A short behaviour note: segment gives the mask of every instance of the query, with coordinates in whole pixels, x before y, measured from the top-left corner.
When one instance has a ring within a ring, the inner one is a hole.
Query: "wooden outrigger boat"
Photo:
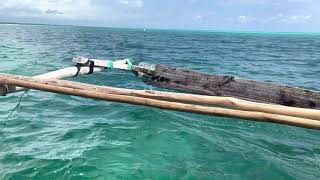
[[[62,69],[33,77],[9,74],[0,74],[0,95],[5,95],[23,90],[26,88],[97,99],[109,101],[133,104],[194,113],[209,115],[221,116],[268,122],[295,126],[314,129],[320,129],[320,92],[262,82],[241,79],[231,76],[213,75],[178,69],[162,65],[154,65],[143,63],[134,65],[131,59],[127,59],[114,61],[107,60],[89,59],[81,56],[73,59],[77,66]],[[80,75],[92,74],[101,71],[106,68],[132,71],[135,74],[144,82],[151,85],[166,88],[187,92],[189,94],[158,91],[142,90],[137,90],[94,85],[62,80],[58,79]]]

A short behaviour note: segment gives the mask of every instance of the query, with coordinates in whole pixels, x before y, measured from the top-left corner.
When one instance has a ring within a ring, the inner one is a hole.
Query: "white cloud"
[[[194,18],[194,19],[199,20],[203,18],[201,15],[196,15]]]
[[[143,7],[143,0],[77,0],[13,0],[0,0],[0,14],[4,15],[8,17],[43,18],[67,19],[72,20],[95,20],[103,18],[103,20],[118,20],[122,18],[133,18],[138,15],[135,12],[133,15],[131,9],[139,8]]]
[[[49,9],[46,11],[44,12],[48,14],[60,15],[64,14],[64,13],[57,10],[53,10]]]
[[[298,23],[300,24],[308,22],[312,20],[312,15],[285,15],[282,13],[281,13],[276,14],[276,15],[268,17],[254,17],[241,15],[236,17],[236,21],[243,24],[248,23],[269,24],[272,23],[272,24],[276,23],[281,24],[291,24]]]
[[[293,15],[289,17],[288,18],[289,22],[297,23],[306,22],[310,20],[311,20],[312,16],[310,15]]]
[[[253,17],[243,16],[245,15],[241,15],[236,18],[238,22],[243,23],[251,23],[257,21],[257,18]]]
[[[223,1],[219,1],[219,3],[218,4],[230,6],[233,5],[261,5],[273,3],[278,1],[274,0],[225,0]]]
[[[119,3],[122,4],[135,7],[139,7],[139,8],[143,7],[144,4],[142,0],[119,0]]]
[[[313,0],[288,0],[288,2],[301,3],[311,3],[315,1]]]
[[[188,0],[188,3],[193,4],[198,3],[198,0]]]
[[[75,19],[79,17],[82,17],[86,15],[87,18],[94,17],[94,14],[91,13],[98,10],[90,4],[90,0],[46,0],[39,1],[35,0],[2,0],[0,3],[1,12],[5,12],[6,16],[29,17],[37,17],[48,18],[52,15],[61,15],[60,18],[64,18]],[[49,12],[61,12],[59,13],[47,13]]]
[[[277,15],[261,19],[260,22],[264,24],[267,23],[285,23],[289,24],[296,23],[304,23],[308,22],[312,20],[312,15],[285,15],[282,13],[278,13]]]
[[[320,0],[220,0],[216,1],[208,0],[189,0],[167,1],[154,1],[147,3],[143,0],[0,0],[0,21],[9,21],[62,24],[96,25],[99,26],[125,26],[136,27],[147,26],[171,28],[184,27],[190,27],[194,28],[203,27],[213,27],[217,28],[224,27],[233,27],[238,26],[255,27],[260,25],[274,27],[281,26],[286,24],[318,26],[319,22],[320,13],[319,9],[320,5]]]
[[[242,22],[246,22],[247,17],[242,15],[240,16],[238,16],[237,19],[238,21],[244,23]]]
[[[194,16],[194,20],[206,20],[213,17],[215,14],[216,16],[216,12],[212,11],[210,12],[199,13]]]

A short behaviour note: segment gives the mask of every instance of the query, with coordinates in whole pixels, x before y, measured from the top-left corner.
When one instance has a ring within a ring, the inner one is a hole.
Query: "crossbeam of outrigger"
[[[83,57],[77,57],[72,60],[78,65],[67,68],[32,77],[8,74],[0,74],[0,95],[5,95],[23,90],[24,88],[40,90],[49,92],[65,94],[102,100],[154,107],[165,109],[187,112],[209,115],[237,118],[283,124],[314,129],[320,129],[320,112],[319,108],[320,92],[306,90],[285,86],[247,80],[242,80],[231,76],[211,75],[194,72],[185,70],[181,70],[161,65],[152,65],[144,64],[134,65],[131,59],[127,59],[114,61],[106,60],[90,59]],[[132,71],[146,83],[162,87],[174,89],[194,93],[194,94],[177,93],[145,90],[137,90],[104,86],[100,86],[63,80],[58,80],[63,78],[94,73],[101,71],[106,68],[120,69]]]

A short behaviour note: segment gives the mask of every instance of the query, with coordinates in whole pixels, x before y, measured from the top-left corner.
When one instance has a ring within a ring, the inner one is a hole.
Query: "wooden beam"
[[[66,68],[54,71],[39,75],[33,77],[36,77],[34,78],[47,79],[61,79],[63,78],[75,76],[77,72],[77,68],[75,67],[70,67]],[[18,92],[24,90],[25,88],[13,86],[2,86],[4,85],[0,86],[0,96],[3,96],[12,93]],[[90,68],[88,67],[82,67],[79,72],[78,75],[85,75],[89,73]],[[104,68],[95,67],[94,70],[94,72],[98,72],[102,70]]]
[[[44,79],[30,80],[29,78],[19,77],[20,80],[24,80],[29,81],[43,83],[48,83],[51,85],[60,86],[64,87],[104,93],[121,95],[134,96],[168,101],[175,102],[180,102],[184,103],[204,105],[209,106],[218,106],[231,108],[240,110],[261,112],[284,115],[288,116],[299,117],[317,120],[320,120],[320,110],[291,107],[269,104],[259,103],[242,100],[236,98],[198,95],[180,93],[166,92],[146,90],[137,90],[121,88],[117,88],[106,86],[102,86],[92,85],[88,86],[88,84],[76,82],[72,82],[63,80],[58,81],[58,82],[53,79],[48,80]],[[15,75],[6,74],[5,76],[9,78],[15,78]]]
[[[76,75],[78,70],[77,67],[67,67],[69,68],[65,68],[54,71],[39,75],[33,77],[39,78],[46,79],[61,79],[69,77],[72,77]],[[80,64],[84,64],[89,61],[87,60],[94,61],[95,65],[94,72],[99,72],[106,68],[107,66],[107,60],[90,59],[83,57],[80,56],[73,59],[73,62]],[[25,89],[25,88],[13,86],[5,86],[1,85],[0,88],[0,96],[3,96],[12,93],[19,92]],[[127,70],[128,66],[128,65],[125,60],[115,60],[117,61],[112,61],[113,67],[113,68],[123,70]],[[153,73],[153,71],[147,68],[142,67],[138,66],[133,66],[133,71],[138,71],[143,72],[147,74],[149,74]],[[86,66],[82,66],[78,74],[79,75],[86,75],[90,72],[90,68]]]
[[[147,98],[113,94],[91,91],[84,90],[80,89],[60,86],[58,84],[62,84],[61,80],[56,80],[52,79],[48,80],[23,76],[17,76],[5,74],[0,74],[0,84],[13,85],[33,89],[51,92],[71,95],[90,98],[103,100],[117,102],[139,105],[155,107],[163,109],[167,109],[179,111],[195,113],[209,115],[222,116],[236,118],[241,118],[251,120],[283,124],[307,128],[314,129],[320,129],[320,121],[310,119],[293,117],[267,113],[246,111],[237,110],[213,107],[209,107],[198,105],[164,101]],[[53,81],[56,85],[51,85]],[[36,81],[41,80],[41,83]],[[86,84],[90,87],[92,85]]]
[[[144,76],[144,81],[148,84],[164,88],[179,90],[196,94],[210,95],[215,96],[234,97],[246,100],[254,101],[258,102],[280,104],[280,105],[313,109],[320,109],[320,93],[313,91],[287,86],[249,80],[244,80],[231,76],[213,75],[184,70],[161,65],[156,65],[156,67],[153,74],[149,76]]]

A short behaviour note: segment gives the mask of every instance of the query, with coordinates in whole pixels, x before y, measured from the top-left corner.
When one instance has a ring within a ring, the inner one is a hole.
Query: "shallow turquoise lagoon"
[[[0,98],[0,179],[163,179],[320,179],[320,131],[219,117],[212,117],[117,103],[106,102],[31,90],[22,99],[21,106],[7,119],[10,112],[17,104],[22,93],[13,94]],[[35,75],[73,65],[71,59],[78,54],[95,58],[112,59],[132,57],[138,62],[157,63],[209,73],[233,75],[243,78],[286,84],[314,90],[320,90],[320,34],[271,34],[259,33],[150,30],[83,27],[31,25],[0,25],[0,72],[30,75]],[[83,76],[69,79],[81,82],[138,89],[157,89],[144,84],[131,73],[113,70],[108,70],[89,76]]]

